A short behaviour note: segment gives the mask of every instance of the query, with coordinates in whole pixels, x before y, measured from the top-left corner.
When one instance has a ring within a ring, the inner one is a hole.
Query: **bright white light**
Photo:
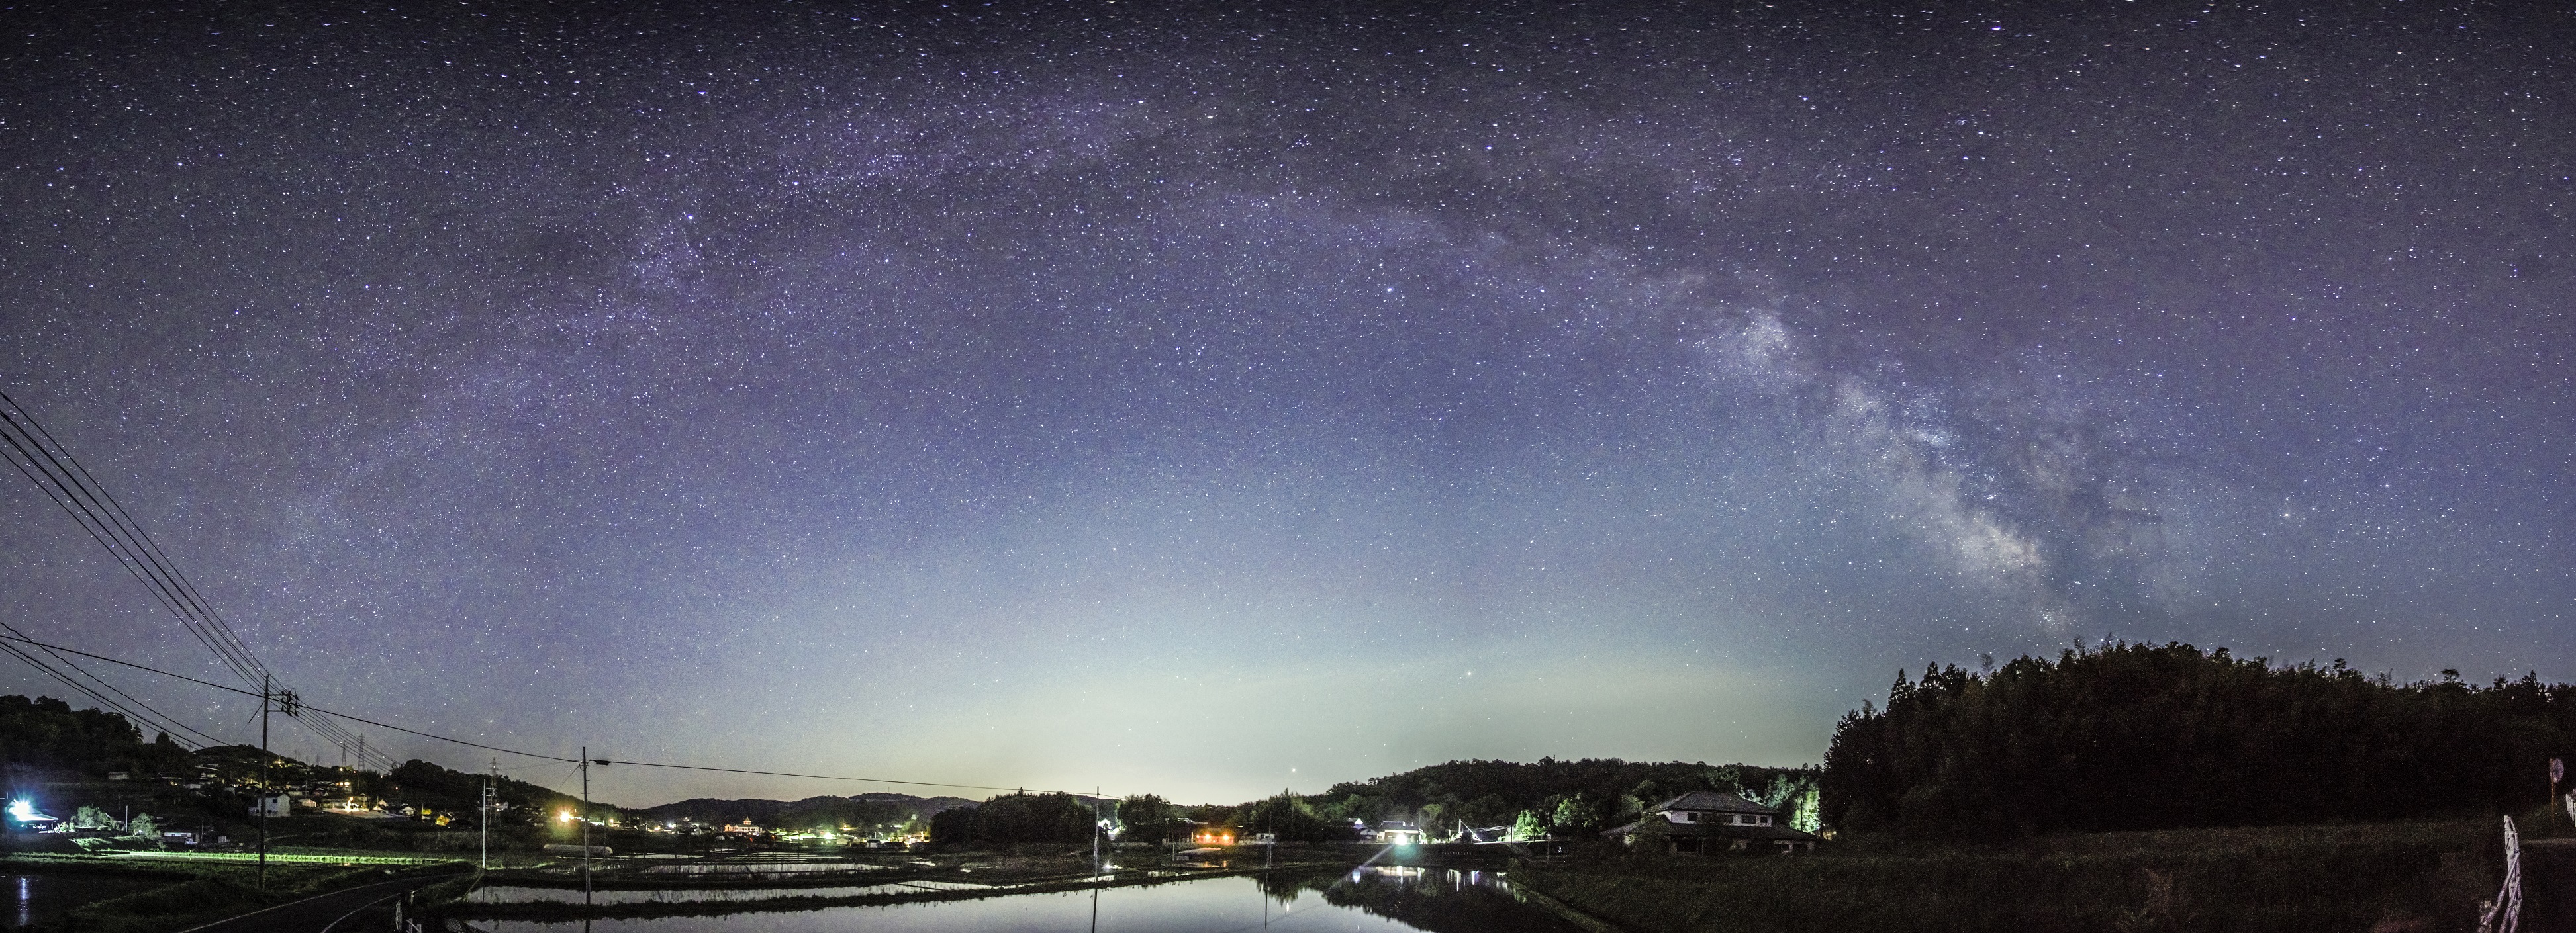
[[[8,815],[12,818],[23,822],[33,820],[37,814],[29,800],[20,799],[11,801],[7,809]]]

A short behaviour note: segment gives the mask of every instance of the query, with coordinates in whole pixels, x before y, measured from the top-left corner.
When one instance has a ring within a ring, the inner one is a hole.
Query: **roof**
[[[1820,838],[1812,834],[1782,825],[1754,826],[1723,824],[1668,824],[1663,829],[1663,834],[1669,837],[1685,837],[1772,840],[1816,841]],[[1604,838],[1617,839],[1634,833],[1643,821],[1639,820],[1604,832]]]
[[[1696,791],[1677,796],[1648,808],[1648,812],[1657,813],[1674,810],[1768,814],[1778,815],[1776,809],[1751,802],[1735,794],[1719,791]]]

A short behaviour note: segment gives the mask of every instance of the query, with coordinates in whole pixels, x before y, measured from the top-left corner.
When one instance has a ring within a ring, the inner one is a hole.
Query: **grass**
[[[2102,930],[2107,931],[2437,931],[2468,928],[2480,898],[2492,896],[2502,865],[2498,827],[2486,819],[2354,825],[2187,830],[2061,836],[1997,846],[1943,846],[1868,838],[1827,845],[1815,855],[1662,858],[1595,849],[1552,864],[1523,866],[1512,878],[1594,917],[1640,933],[1728,933],[1867,930],[1910,931]]]

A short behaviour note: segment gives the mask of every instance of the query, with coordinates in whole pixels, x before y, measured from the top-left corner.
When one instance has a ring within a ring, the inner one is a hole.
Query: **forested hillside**
[[[163,734],[147,744],[137,727],[120,714],[94,709],[74,711],[66,702],[52,697],[0,696],[0,764],[15,770],[24,769],[95,778],[112,771],[136,771],[146,774],[194,772],[195,756]]]
[[[2494,811],[2539,805],[2545,798],[2547,760],[2576,753],[2576,687],[2525,678],[2475,687],[2448,670],[2440,681],[2405,683],[2368,677],[2344,664],[2283,666],[2181,644],[2110,644],[2095,650],[2069,650],[2053,660],[2024,657],[1987,672],[1928,666],[1918,682],[1900,672],[1884,711],[1865,704],[1838,724],[1823,774],[1825,822],[1847,829],[1891,829],[1932,837],[1989,838],[2062,830],[2091,831],[2369,820]]]

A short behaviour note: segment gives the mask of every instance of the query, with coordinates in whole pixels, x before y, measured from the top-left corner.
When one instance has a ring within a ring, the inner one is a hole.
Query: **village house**
[[[1607,831],[1604,836],[1635,848],[1642,840],[1659,841],[1667,854],[1707,854],[1720,852],[1765,850],[1783,853],[1813,850],[1817,836],[1781,824],[1778,811],[1727,792],[1699,791],[1678,796],[1652,806],[1638,820]]]

